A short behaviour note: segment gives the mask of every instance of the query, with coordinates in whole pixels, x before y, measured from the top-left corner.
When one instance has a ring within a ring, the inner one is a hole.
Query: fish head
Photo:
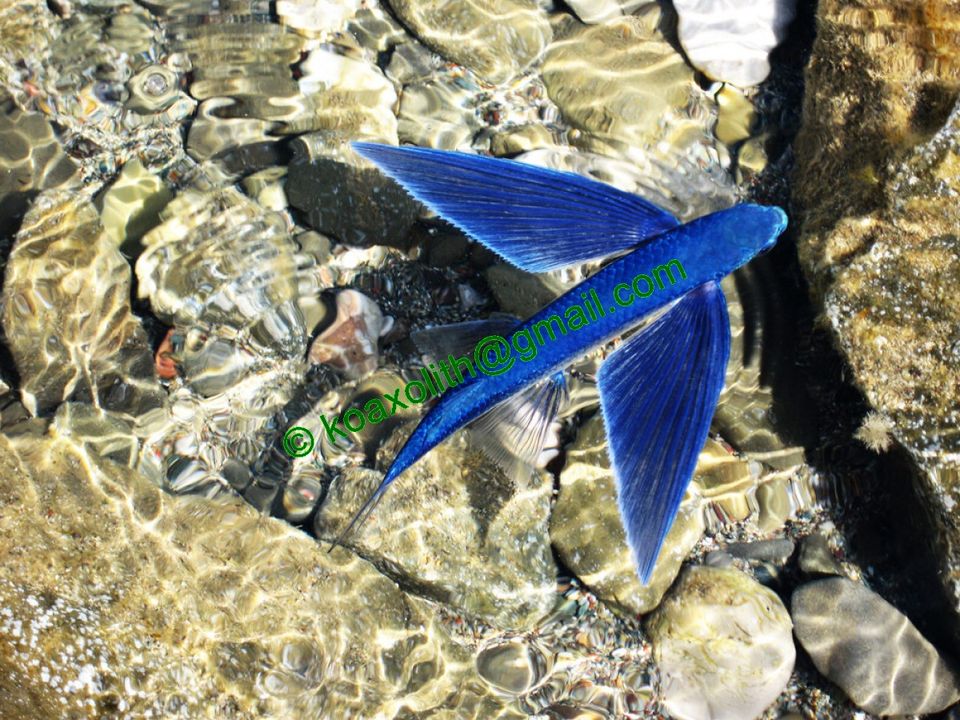
[[[725,223],[730,230],[727,235],[738,252],[739,265],[745,264],[754,257],[771,249],[785,229],[788,221],[786,213],[779,206],[765,206],[749,203],[743,203],[723,211]]]

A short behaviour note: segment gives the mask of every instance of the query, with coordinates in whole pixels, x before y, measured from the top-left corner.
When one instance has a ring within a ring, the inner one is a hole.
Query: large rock
[[[88,196],[65,190],[53,190],[42,193],[28,211],[7,263],[3,293],[2,318],[6,341],[17,366],[24,405],[35,414],[47,412],[68,399],[88,402],[109,410],[136,415],[162,404],[163,393],[157,381],[146,336],[130,305],[131,269],[114,242],[104,230]]]
[[[940,4],[934,12],[920,0],[905,2],[823,0],[818,7],[818,33],[806,79],[804,123],[795,145],[798,164],[793,196],[802,216],[798,246],[801,262],[857,383],[879,414],[875,427],[891,426],[893,435],[913,456],[916,481],[930,519],[916,525],[926,535],[915,542],[931,544],[949,600],[960,614],[960,529],[955,508],[960,496],[960,362],[960,304],[955,289],[960,281],[960,208],[954,199],[960,188],[960,116],[955,108],[958,95],[960,6]],[[876,437],[872,444],[883,447],[885,439]],[[953,635],[960,639],[960,616]]]
[[[347,545],[410,588],[502,628],[527,629],[551,609],[556,601],[556,569],[549,545],[547,529],[553,483],[548,475],[540,471],[520,471],[510,477],[476,451],[465,449],[462,432],[433,450],[393,483],[367,521],[349,539]],[[336,478],[317,516],[318,535],[324,540],[333,540],[383,479],[379,472],[353,468]]]
[[[686,569],[663,603],[647,622],[657,662],[661,670],[665,709],[677,720],[745,720],[756,717],[772,703],[786,686],[793,669],[795,654],[789,614],[777,595],[738,570],[698,566]]]
[[[585,23],[592,24],[600,23],[617,18],[624,15],[628,15],[648,1],[646,0],[571,0],[567,3],[579,19]]]
[[[60,418],[48,437],[0,438],[0,689],[5,717],[34,720],[56,717],[103,718],[121,711],[136,717],[158,717],[173,712],[191,717],[271,718],[388,717],[426,714],[441,717],[494,717],[503,704],[485,690],[467,652],[450,642],[425,602],[408,597],[370,565],[341,547],[331,552],[281,521],[268,519],[241,501],[166,496],[138,473],[100,458],[79,442],[69,418]],[[90,432],[89,415],[81,432]]]
[[[0,96],[0,185],[0,216],[8,226],[0,229],[0,239],[16,231],[16,224],[26,211],[30,198],[41,190],[78,182],[76,166],[66,154],[54,134],[50,122],[40,113],[24,113],[7,96]]]
[[[540,54],[552,38],[552,32],[545,13],[531,0],[393,0],[390,4],[401,20],[426,44],[445,57],[469,68],[483,79],[496,84],[504,83],[530,65]]]
[[[885,716],[936,713],[960,699],[958,678],[908,619],[879,596],[863,586],[845,578],[833,577],[804,584],[793,593],[791,604],[796,636],[820,672],[843,689],[858,706],[871,713]]]
[[[309,159],[304,155],[298,157],[290,167],[287,183],[287,193],[291,206],[304,213],[306,223],[319,231],[333,235],[346,244],[367,247],[373,245],[391,245],[405,248],[409,243],[408,234],[421,211],[420,205],[395,182],[376,169],[369,167],[359,167],[336,159],[321,157]]]

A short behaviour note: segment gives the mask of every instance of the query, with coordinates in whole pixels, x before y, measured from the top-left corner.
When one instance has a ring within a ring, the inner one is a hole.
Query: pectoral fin
[[[618,253],[679,224],[670,213],[634,195],[579,175],[507,160],[456,152],[355,142],[352,147],[398,182],[417,199],[494,252],[520,268],[535,273],[576,264]]]
[[[697,463],[698,455],[704,444],[723,383],[730,346],[730,332],[724,296],[716,283],[711,282],[694,289],[648,326],[634,335],[605,360],[598,375],[601,403],[617,485],[620,514],[642,583],[648,583],[661,547]]]
[[[471,439],[486,455],[509,475],[514,475],[518,465],[534,465],[544,447],[549,427],[567,396],[565,381],[561,372],[531,386],[499,404],[469,425]]]

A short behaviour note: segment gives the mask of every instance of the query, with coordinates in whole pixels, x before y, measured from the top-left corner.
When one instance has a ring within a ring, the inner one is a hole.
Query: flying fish
[[[522,357],[505,372],[476,374],[440,396],[395,457],[378,488],[352,520],[341,539],[363,520],[395,479],[440,442],[470,422],[485,429],[481,435],[497,439],[513,458],[531,462],[541,452],[547,424],[553,419],[564,392],[562,370],[578,358],[655,318],[630,336],[604,360],[597,377],[600,403],[617,490],[619,511],[641,582],[647,583],[703,447],[723,383],[731,343],[726,304],[719,281],[774,244],[787,225],[786,215],[781,208],[745,203],[681,224],[672,214],[639,197],[582,176],[507,160],[447,151],[356,142],[352,147],[406,189],[413,197],[508,262],[525,271],[542,272],[616,256],[587,279],[523,321],[496,319],[463,324],[471,339],[531,337],[531,329],[556,328],[545,345]],[[580,314],[589,300],[589,321],[561,332],[557,321]],[[439,341],[436,331],[420,333],[425,346]]]

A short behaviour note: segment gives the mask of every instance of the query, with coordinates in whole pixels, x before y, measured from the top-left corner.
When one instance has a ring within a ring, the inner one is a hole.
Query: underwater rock
[[[404,86],[431,79],[440,73],[445,64],[443,58],[416,41],[410,41],[399,46],[395,49],[385,70],[385,74],[399,86]],[[464,74],[461,69],[460,76]]]
[[[159,716],[262,718],[393,717],[402,712],[469,717],[495,717],[504,702],[485,689],[468,652],[451,642],[429,604],[407,596],[369,564],[340,547],[331,552],[282,522],[266,518],[240,500],[168,496],[136,472],[103,459],[76,443],[69,422],[47,437],[0,438],[0,501],[5,510],[0,529],[0,661],[5,710],[24,720],[56,717]]]
[[[70,437],[72,442],[100,458],[130,467],[136,464],[139,448],[139,443],[133,432],[132,425],[127,419],[115,413],[99,409],[85,403],[67,402],[58,407],[50,427],[52,433]]]
[[[826,0],[818,5],[818,32],[807,74],[803,124],[794,146],[798,165],[792,195],[802,221],[797,243],[801,264],[857,384],[875,410],[893,423],[892,435],[913,459],[913,480],[926,508],[924,521],[911,524],[919,535],[910,547],[930,547],[948,601],[957,611],[952,634],[960,641],[960,524],[955,520],[960,493],[960,356],[960,307],[955,290],[960,280],[960,210],[954,197],[960,189],[960,115],[956,77],[960,71],[960,9],[951,3],[932,12],[919,1],[893,5],[875,0],[853,5],[837,0]]]
[[[350,57],[320,47],[313,50],[300,65],[301,76],[298,85],[305,102],[302,112],[286,120],[282,131],[287,134],[314,131],[302,140],[314,149],[322,146],[329,149],[328,154],[339,154],[339,147],[349,140],[361,139],[394,144],[398,143],[396,109],[398,99],[395,87],[373,63]],[[350,158],[356,157],[348,151]]]
[[[469,106],[475,95],[461,82],[453,78],[445,77],[407,85],[402,92],[399,114],[398,132],[401,142],[447,150],[469,149],[474,135],[481,127],[474,109]]]
[[[778,566],[783,566],[793,553],[795,549],[795,544],[787,538],[779,538],[777,539],[731,543],[725,546],[724,550],[734,557],[750,560],[756,560],[773,563]]]
[[[425,595],[503,629],[527,629],[550,610],[556,599],[556,571],[546,534],[552,485],[549,475],[540,471],[522,470],[510,478],[477,451],[465,449],[464,432],[434,449],[391,485],[367,521],[347,541],[347,545],[397,580],[405,588]],[[352,467],[335,479],[317,516],[317,533],[322,540],[333,540],[380,482],[382,474]]]
[[[107,234],[118,247],[139,240],[144,233],[159,222],[158,213],[172,197],[171,191],[156,174],[149,172],[137,158],[125,164],[120,174],[103,195],[99,202],[101,221]]]
[[[717,116],[715,103],[709,95],[696,85],[693,72],[659,32],[660,10],[652,4],[640,14],[621,18],[599,25],[583,26],[551,44],[544,58],[543,78],[550,97],[558,106],[567,121],[606,148],[604,154],[638,156],[649,154],[669,161],[683,156],[688,161],[702,158],[701,166],[724,165],[712,132]],[[588,142],[579,139],[575,144],[586,149],[597,150]]]
[[[114,243],[103,230],[95,209],[86,195],[64,190],[42,192],[28,211],[7,264],[3,292],[3,330],[21,378],[22,401],[32,414],[45,413],[68,399],[92,403],[98,407],[134,416],[161,405],[164,396],[156,378],[147,338],[130,305],[130,267]]]
[[[841,576],[845,574],[842,566],[831,550],[827,537],[819,533],[813,533],[802,540],[798,559],[798,563],[801,570],[809,575],[834,575]]]
[[[650,1],[648,0],[569,0],[568,5],[582,22],[590,24],[596,24],[617,18],[623,15],[630,15],[638,8]]]
[[[523,317],[529,314],[529,308],[542,307],[553,301],[567,289],[564,284],[548,273],[535,274],[526,272],[508,263],[498,263],[484,270],[484,276],[502,311]]]
[[[772,703],[786,686],[792,672],[796,653],[792,638],[790,617],[777,595],[738,570],[695,566],[686,569],[656,612],[649,617],[645,627],[654,645],[655,658],[661,670],[665,709],[678,720],[742,720],[756,717]]]
[[[567,463],[560,475],[560,491],[550,521],[550,539],[563,561],[603,601],[627,617],[649,612],[656,607],[676,576],[684,559],[702,535],[704,525],[700,503],[690,495],[682,505],[666,537],[649,583],[645,586],[640,585],[633,556],[628,546],[618,509],[615,482],[606,451],[606,439],[602,418],[598,413],[580,428],[576,440],[567,451]]]
[[[784,38],[795,11],[795,0],[721,0],[674,0],[673,4],[678,15],[678,35],[685,52],[693,65],[712,78],[741,87],[749,87],[761,83],[770,72],[768,55]]]
[[[162,222],[143,237],[144,250],[136,264],[139,294],[149,299],[154,313],[174,327],[166,354],[181,376],[174,380],[168,405],[139,418],[136,434],[144,440],[139,470],[173,492],[197,492],[212,495],[230,486],[219,470],[230,460],[250,464],[262,453],[276,429],[274,415],[287,403],[302,375],[307,336],[299,301],[301,294],[314,296],[320,284],[314,258],[291,239],[285,217],[263,208],[231,186],[185,189],[160,212]]]
[[[253,2],[231,3],[224,7],[181,0],[152,0],[150,4],[167,38],[169,52],[177,56],[182,72],[189,72],[189,94],[200,103],[188,134],[187,145],[190,155],[199,161],[217,156],[227,157],[240,148],[247,152],[234,156],[240,166],[274,164],[275,131],[282,130],[284,123],[303,114],[305,102],[290,68],[300,61],[306,40],[291,29],[278,23]]]
[[[382,313],[376,303],[359,291],[344,289],[336,295],[337,315],[333,323],[314,340],[307,355],[311,362],[330,364],[344,372],[348,379],[357,379],[376,369],[378,358],[377,341],[384,324]]]
[[[360,0],[277,0],[275,11],[281,23],[310,38],[318,38],[342,30],[345,24],[354,17],[364,3]]]
[[[161,213],[162,223],[143,236],[144,252],[137,261],[138,295],[149,299],[154,312],[167,321],[187,329],[195,325],[217,326],[222,338],[238,346],[248,343],[285,358],[300,357],[307,350],[304,322],[296,302],[301,290],[299,281],[306,274],[298,263],[310,264],[309,259],[297,256],[298,247],[289,235],[286,222],[280,214],[266,210],[230,186],[206,191],[190,188],[179,194]],[[196,339],[198,346],[209,342],[209,332]]]
[[[0,8],[0,83],[7,89],[21,89],[25,96],[31,93],[37,88],[33,83],[22,83],[23,77],[18,71],[24,66],[18,67],[20,61],[30,57],[32,63],[39,65],[48,55],[50,45],[58,34],[55,30],[65,18],[57,18],[53,10],[53,6],[42,0],[24,0],[20,2],[4,3]]]
[[[22,70],[12,86],[26,91],[20,103],[37,107],[56,124],[63,144],[82,169],[84,179],[95,182],[109,179],[119,166],[136,154],[159,166],[183,156],[181,121],[192,114],[196,103],[180,90],[176,70],[156,62],[158,57],[168,58],[163,35],[150,11],[136,3],[122,3],[100,11],[87,7],[56,23],[47,40],[49,46],[26,44],[18,49]]]
[[[878,715],[906,715],[935,713],[960,700],[960,679],[940,657],[936,650],[904,615],[878,595],[865,587],[846,578],[832,577],[804,584],[794,591],[791,604],[796,636],[820,672],[840,687],[862,709]]]
[[[538,124],[526,124],[517,126],[508,127],[496,133],[490,140],[490,153],[495,156],[511,156],[554,145],[554,138],[552,133],[546,126]]]
[[[162,65],[149,65],[141,70],[128,81],[127,85],[130,95],[125,105],[130,109],[142,114],[163,112],[180,97],[179,88],[179,79],[176,73]]]
[[[402,44],[412,43],[413,39],[388,11],[385,6],[376,5],[368,7],[366,3],[360,3],[365,6],[357,10],[353,18],[348,22],[347,30],[356,40],[360,46],[373,52],[378,53],[393,49]]]
[[[4,220],[5,227],[0,231],[0,237],[12,236],[28,206],[30,199],[40,191],[78,183],[77,167],[66,154],[54,134],[51,125],[44,116],[38,113],[26,113],[19,109],[9,97],[0,95],[0,215]]]
[[[426,44],[445,57],[470,69],[483,79],[494,84],[504,83],[527,68],[541,53],[551,39],[552,33],[545,13],[531,0],[425,0],[391,0],[390,5],[404,24]]]
[[[485,648],[478,654],[476,661],[477,671],[484,680],[499,691],[513,695],[523,695],[535,689],[550,671],[550,665],[542,650],[532,643],[516,639],[506,642],[496,643]]]
[[[715,131],[717,138],[725,144],[731,145],[748,138],[756,121],[757,114],[756,109],[750,99],[741,91],[730,85],[724,85],[716,95],[719,116]]]
[[[358,167],[336,160],[323,157],[307,158],[302,154],[290,165],[286,188],[291,206],[305,213],[305,221],[316,230],[333,235],[345,244],[366,247],[373,245],[387,245],[403,248],[409,243],[408,234],[421,211],[420,206],[394,181],[373,167]]]

